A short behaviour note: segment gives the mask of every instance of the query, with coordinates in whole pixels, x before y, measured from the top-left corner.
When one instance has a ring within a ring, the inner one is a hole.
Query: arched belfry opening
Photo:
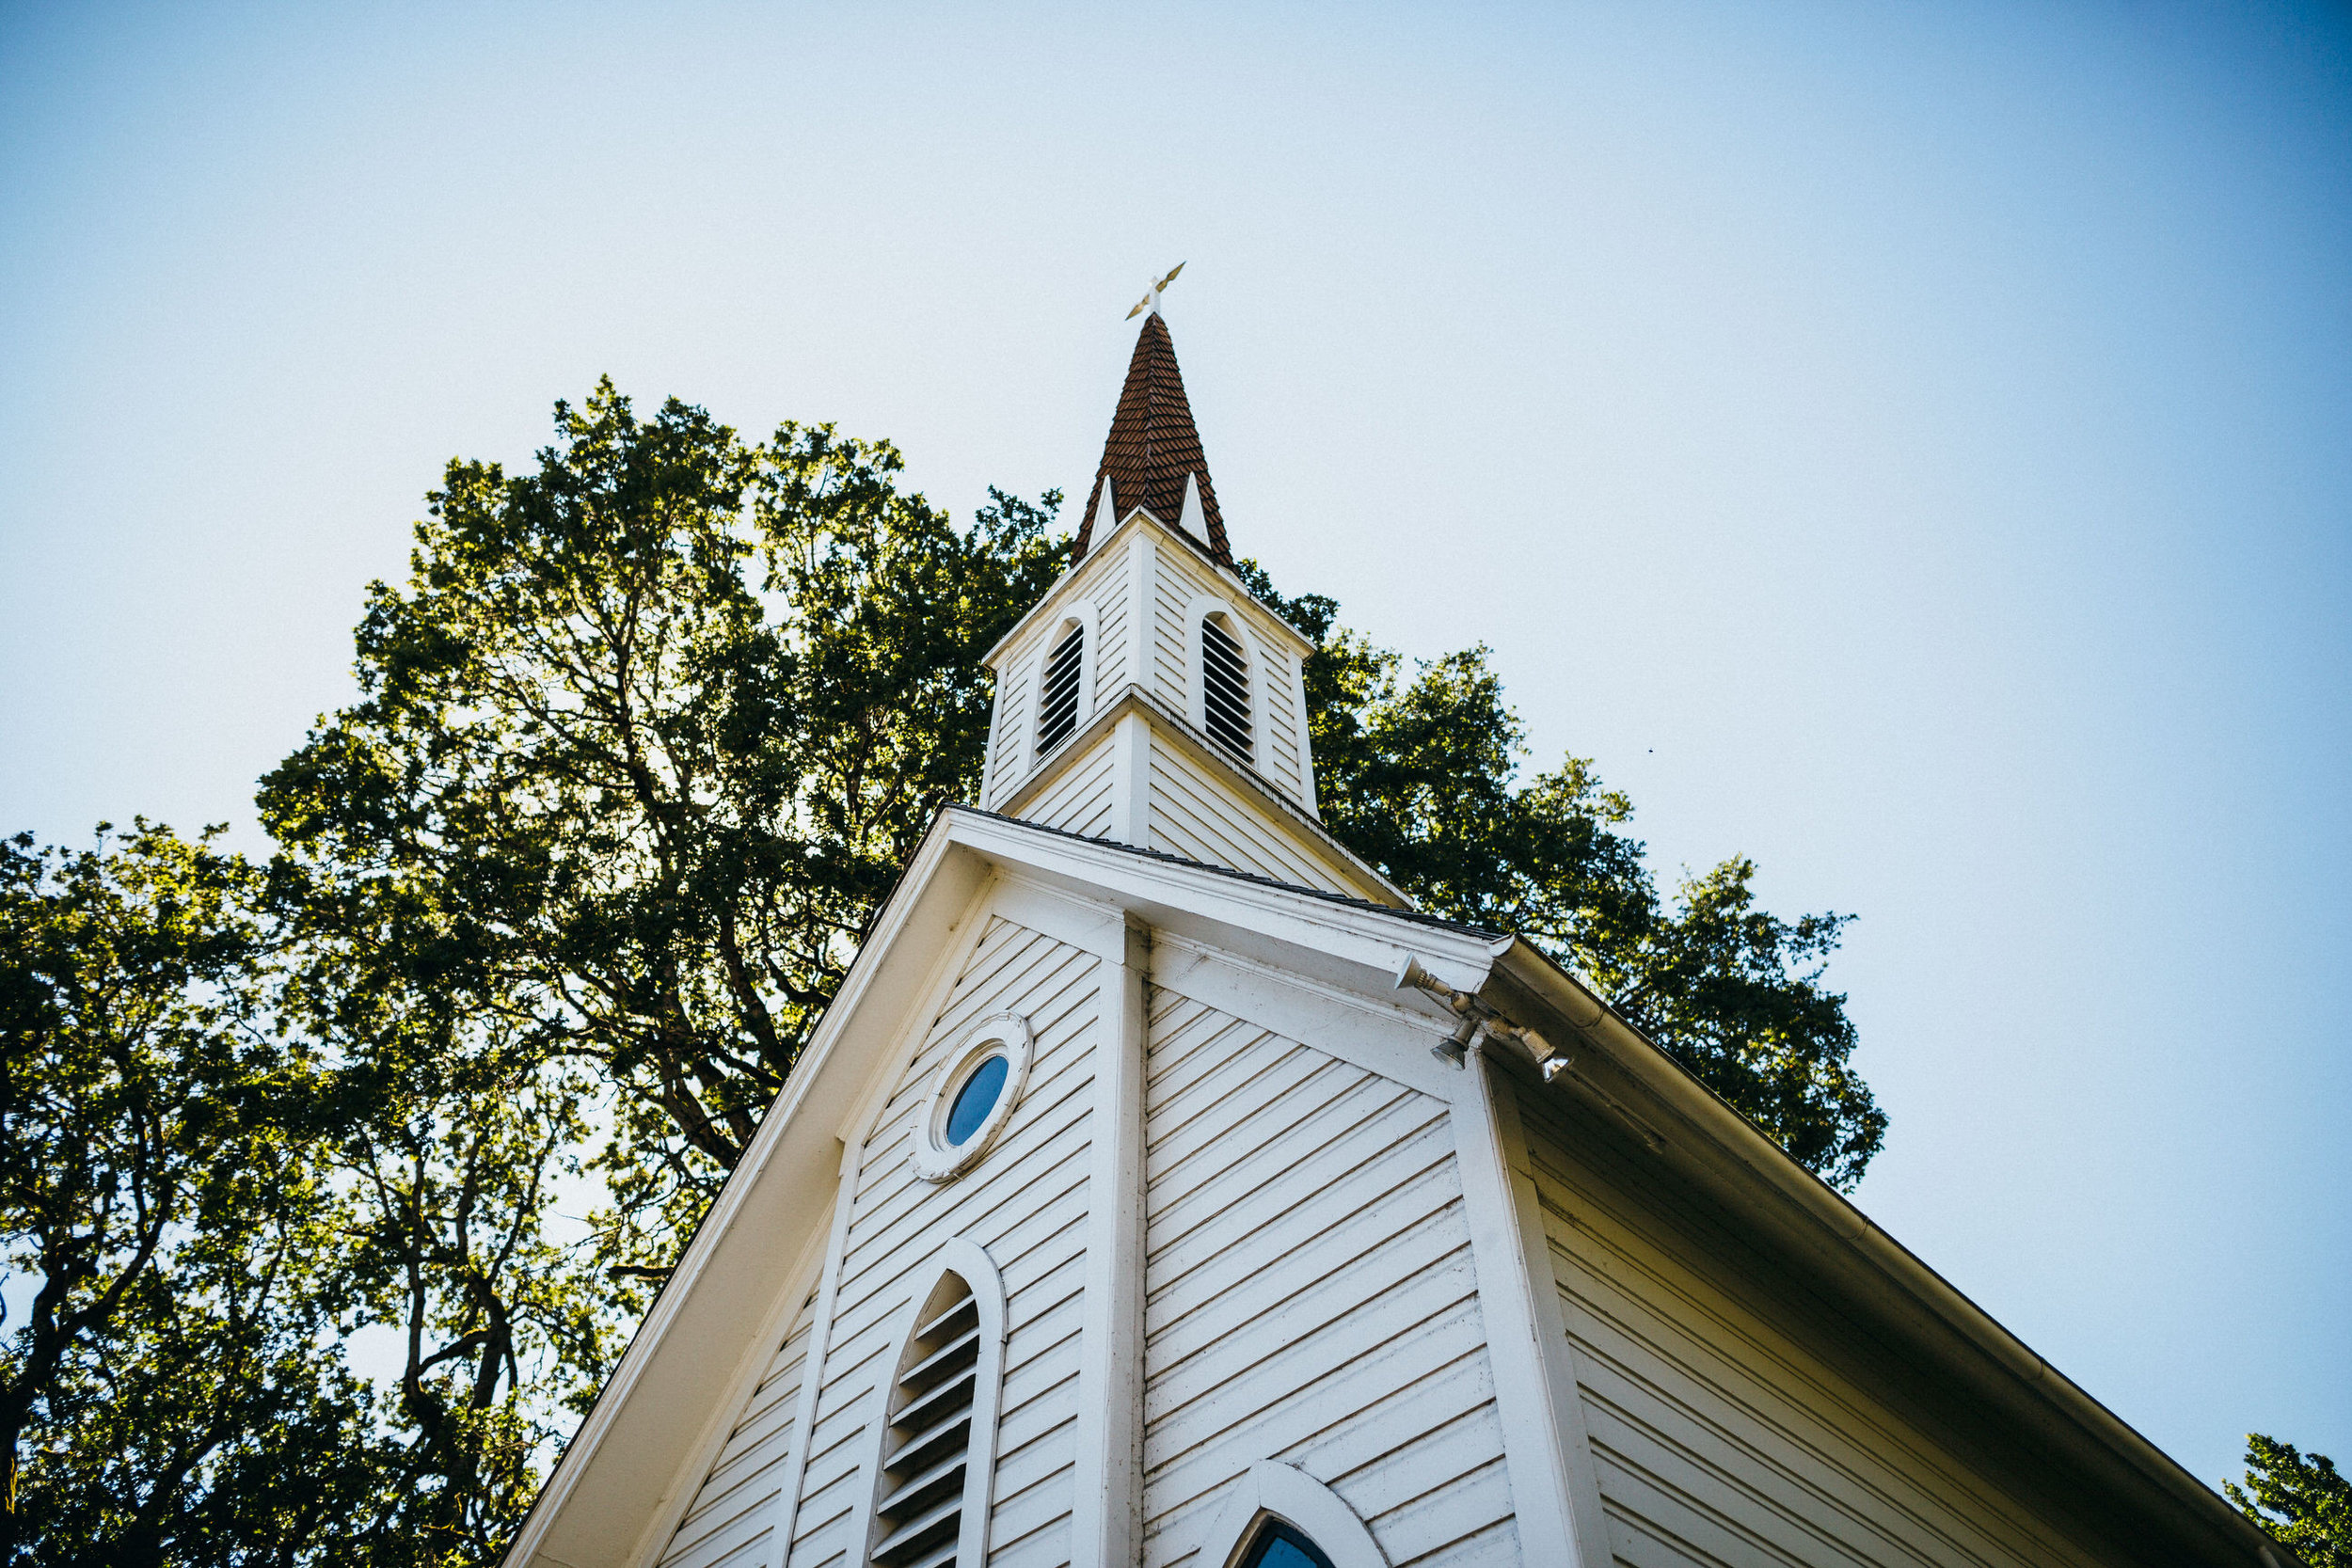
[[[1155,289],[1139,307],[1144,321],[1066,570],[985,655],[997,685],[977,805],[1022,821],[1392,906],[1408,902],[1399,889],[1322,828],[1316,800],[1305,671],[1317,644],[1258,593],[1233,558]]]
[[[1214,611],[1202,616],[1200,626],[1201,705],[1203,725],[1211,738],[1245,761],[1253,757],[1252,719],[1248,652],[1226,612]]]
[[[1041,681],[1036,748],[1041,758],[1059,745],[1077,728],[1082,697],[1087,637],[1084,622],[1073,620],[1063,628],[1047,656]]]
[[[1006,1318],[1002,1284],[984,1249],[965,1239],[949,1243],[926,1276],[931,1284],[908,1311],[893,1374],[884,1389],[866,1560],[879,1568],[945,1568],[984,1562]]]

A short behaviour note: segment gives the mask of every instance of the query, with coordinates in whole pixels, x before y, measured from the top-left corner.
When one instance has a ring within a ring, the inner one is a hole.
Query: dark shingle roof
[[[1207,555],[1220,565],[1233,565],[1221,516],[1166,323],[1155,309],[1144,318],[1095,481],[1088,498],[1073,546],[1073,562],[1086,556],[1105,477],[1112,485],[1115,502],[1122,516],[1140,505],[1172,527],[1179,525],[1187,478],[1197,473]],[[1105,519],[1106,530],[1119,519]]]

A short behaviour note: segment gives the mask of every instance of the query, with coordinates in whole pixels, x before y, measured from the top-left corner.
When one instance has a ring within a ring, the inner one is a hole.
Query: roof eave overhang
[[[1358,894],[1374,901],[1409,910],[1412,901],[1402,889],[1336,839],[1319,820],[1251,768],[1238,762],[1143,687],[1130,683],[1089,716],[1086,723],[1065,739],[994,809],[1003,816],[1016,816],[1043,795],[1126,714],[1139,714],[1182,752],[1218,780],[1264,809],[1310,846],[1333,872],[1355,883]]]
[[[1514,938],[1496,962],[1487,999],[1519,1022],[1547,1015],[1584,1047],[1553,1083],[1554,1091],[1576,1096],[1617,1125],[1778,1254],[1800,1264],[1810,1283],[1887,1340],[1966,1389],[1997,1415],[2033,1433],[2139,1516],[2168,1525],[2176,1548],[2210,1560],[2260,1564],[2265,1549],[2291,1562],[2284,1550],[2156,1446],[2073,1383],[1708,1087],[1576,976],[1521,938]]]

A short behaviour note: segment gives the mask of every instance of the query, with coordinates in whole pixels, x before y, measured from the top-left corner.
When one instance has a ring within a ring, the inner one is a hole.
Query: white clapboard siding
[[[1089,753],[1073,762],[1021,815],[1025,819],[1090,837],[1100,837],[1109,831],[1112,819],[1114,743],[1107,737],[1096,741]]]
[[[1256,873],[1288,883],[1343,893],[1357,892],[1308,851],[1295,834],[1263,816],[1263,809],[1154,735],[1151,750],[1152,794],[1149,847],[1197,861]]]
[[[804,1300],[786,1336],[758,1380],[658,1562],[660,1568],[730,1568],[764,1560],[775,1521],[811,1323]]]
[[[849,1539],[878,1434],[867,1428],[878,1380],[896,1365],[898,1331],[906,1303],[931,1288],[930,1261],[943,1242],[961,1234],[980,1243],[997,1264],[1007,1291],[1009,1330],[992,1525],[992,1560],[1052,1564],[1067,1561],[1074,1452],[1077,1297],[1086,1235],[1094,1051],[1101,1012],[1094,958],[1016,925],[992,917],[939,1017],[899,1075],[865,1149],[852,1206],[789,1568],[817,1568],[836,1560],[856,1568],[862,1544]],[[943,1059],[977,1020],[1008,1009],[1029,1017],[1037,1050],[1021,1100],[989,1154],[956,1180],[937,1185],[915,1179],[908,1162],[913,1125]]]
[[[1019,785],[1025,774],[1030,747],[1028,735],[1030,686],[1037,656],[1033,648],[1009,659],[999,675],[988,777],[988,798],[993,800],[1002,800]]]
[[[1443,1562],[1516,1563],[1518,1553],[1451,1127],[1442,1102],[1165,990],[1154,990],[1146,1083],[1145,1565],[1189,1564],[1233,1481],[1259,1459],[1291,1462],[1330,1486],[1366,1519],[1393,1567]]]
[[[1570,1128],[1550,1096],[1521,1091],[1522,1118],[1608,1520],[1618,1560],[1637,1565],[1704,1563],[2045,1565],[2096,1560],[2001,1496],[2000,1490],[1817,1353],[1819,1332],[1769,1291],[1738,1276],[1728,1246],[1710,1247],[1692,1227],[1640,1199],[1638,1181]]]
[[[1260,770],[1282,792],[1303,804],[1307,798],[1297,721],[1296,670],[1289,656],[1262,641],[1259,649],[1263,673],[1261,684],[1263,712],[1256,717],[1261,742]]]
[[[1151,689],[1177,714],[1188,711],[1187,651],[1191,643],[1184,614],[1194,594],[1200,591],[1195,578],[1177,560],[1182,551],[1174,547],[1163,547],[1158,550],[1153,586],[1152,665]]]
[[[1089,596],[1097,608],[1097,647],[1095,657],[1095,701],[1099,705],[1112,698],[1129,680],[1127,623],[1130,600],[1131,556],[1122,549],[1114,569],[1104,570],[1089,591]]]

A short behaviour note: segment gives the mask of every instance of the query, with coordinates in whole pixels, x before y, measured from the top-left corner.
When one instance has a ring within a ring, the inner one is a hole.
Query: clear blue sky
[[[1168,308],[1236,548],[1413,654],[1488,641],[1542,760],[1593,755],[1666,868],[1752,853],[1774,908],[1859,913],[1838,963],[1893,1129],[1862,1206],[2071,1375],[2210,1481],[2257,1429],[2352,1460],[2352,24],[2320,8],[1724,6],[973,8],[598,6],[5,7],[0,17],[0,828],[79,838],[99,816],[249,822],[250,783],[342,696],[363,583],[400,572],[421,498],[453,453],[528,462],[553,403],[608,372],[645,401],[675,392],[755,433],[794,417],[899,440],[921,487],[949,506],[1089,480],[1146,279],[1184,260]]]

